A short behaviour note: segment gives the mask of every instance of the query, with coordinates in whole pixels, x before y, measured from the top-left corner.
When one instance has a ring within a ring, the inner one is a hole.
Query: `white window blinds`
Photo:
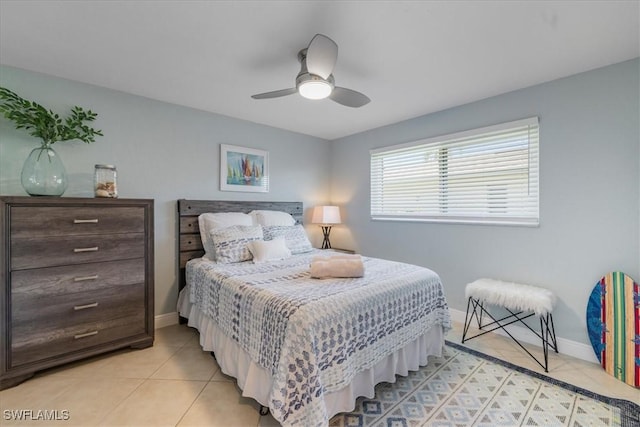
[[[539,220],[539,132],[538,117],[526,119],[468,131],[377,149],[371,151],[371,215],[373,220],[408,220],[477,223],[537,225]]]

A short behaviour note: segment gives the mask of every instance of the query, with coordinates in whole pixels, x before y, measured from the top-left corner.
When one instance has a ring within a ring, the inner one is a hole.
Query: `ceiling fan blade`
[[[336,64],[338,52],[338,46],[333,40],[328,37],[321,34],[316,34],[310,43],[307,49],[306,60],[307,69],[309,73],[314,74],[326,79],[330,76]]]
[[[334,101],[345,106],[356,108],[363,106],[370,102],[370,98],[359,92],[349,89],[341,87],[335,87],[329,97]]]
[[[250,96],[254,99],[264,99],[280,97],[285,96],[292,94],[297,93],[297,89],[295,88],[287,88],[289,89],[285,89],[269,92],[254,95]]]

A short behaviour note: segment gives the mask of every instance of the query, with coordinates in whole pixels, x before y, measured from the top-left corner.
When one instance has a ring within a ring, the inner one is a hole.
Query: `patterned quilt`
[[[428,269],[408,264],[364,257],[365,274],[363,278],[329,279],[311,279],[309,272],[310,259],[319,252],[315,251],[307,254],[296,255],[286,260],[260,264],[249,262],[230,264],[217,264],[201,259],[189,261],[186,272],[190,301],[209,317],[250,356],[253,361],[271,373],[273,380],[269,408],[273,416],[283,425],[327,425],[328,419],[323,399],[323,393],[339,390],[348,385],[357,373],[373,366],[382,359],[413,341],[435,324],[450,329],[450,317],[441,282],[437,274]]]

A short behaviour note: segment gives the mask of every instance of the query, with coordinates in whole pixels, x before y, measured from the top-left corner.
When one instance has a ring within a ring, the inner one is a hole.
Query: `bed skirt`
[[[349,385],[340,390],[324,394],[325,407],[329,418],[341,412],[351,412],[355,407],[356,400],[360,395],[369,398],[374,397],[375,385],[381,382],[395,383],[397,375],[406,376],[409,372],[418,370],[420,366],[427,366],[428,356],[441,356],[444,346],[444,331],[442,325],[436,325],[425,332],[422,336],[380,361],[373,367],[357,374]],[[188,286],[180,292],[178,300],[178,310],[180,315],[188,319],[188,326],[198,329],[200,336],[200,344],[204,351],[214,352],[218,364],[224,374],[234,377],[244,396],[255,400],[265,407],[269,407],[272,380],[269,372],[251,360],[250,356],[240,348],[236,342],[229,338],[218,328],[213,320],[205,315],[189,301]]]

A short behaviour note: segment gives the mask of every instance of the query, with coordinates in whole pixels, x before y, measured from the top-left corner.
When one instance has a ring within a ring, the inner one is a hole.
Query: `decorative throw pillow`
[[[249,250],[253,256],[253,263],[261,263],[269,261],[281,260],[289,258],[291,256],[291,252],[286,245],[284,237],[278,237],[274,239],[266,241],[262,240],[255,240],[248,243]]]
[[[252,218],[247,214],[239,212],[224,212],[220,213],[206,213],[199,215],[198,220],[201,239],[205,253],[204,257],[215,262],[215,251],[211,237],[211,231],[236,225],[242,225],[249,226],[253,224]]]
[[[253,210],[249,214],[254,220],[254,224],[259,224],[263,226],[292,226],[296,224],[296,220],[288,213],[283,211],[261,210]]]
[[[292,254],[298,254],[312,251],[313,248],[302,225],[298,224],[293,226],[267,226],[263,227],[264,236],[265,240],[270,240],[281,236],[285,238],[286,245],[290,249]]]
[[[219,263],[233,263],[251,260],[252,256],[248,247],[248,243],[255,240],[263,240],[263,234],[261,225],[252,226],[235,225],[225,228],[212,230],[210,234],[212,239],[216,260]]]

